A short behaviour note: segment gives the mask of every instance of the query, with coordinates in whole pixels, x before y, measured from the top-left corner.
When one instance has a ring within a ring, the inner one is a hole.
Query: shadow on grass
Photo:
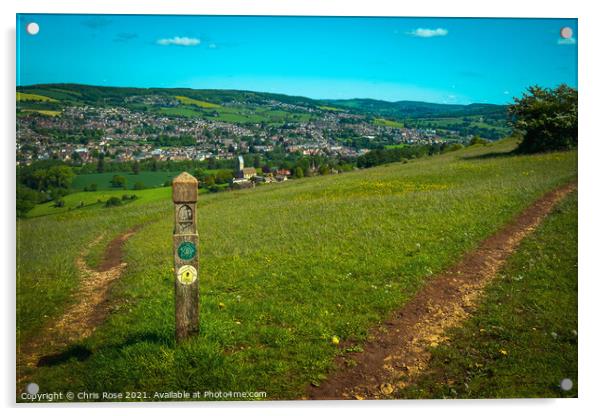
[[[37,367],[53,367],[67,362],[73,359],[80,362],[85,361],[91,357],[94,351],[80,344],[76,344],[69,347],[64,351],[44,356],[38,360]],[[142,333],[130,337],[120,344],[113,344],[107,345],[99,349],[99,351],[105,350],[118,350],[140,343],[153,343],[174,346],[174,340],[164,336],[153,333]]]
[[[512,151],[504,152],[493,152],[482,154],[471,156],[467,156],[461,157],[461,159],[466,160],[484,160],[501,158],[506,157],[516,156],[520,154],[515,150],[510,150]]]
[[[57,353],[44,356],[40,358],[37,364],[37,367],[49,367],[61,364],[66,362],[74,358],[78,361],[84,361],[89,358],[92,353],[89,349],[80,345],[70,346],[67,350]]]

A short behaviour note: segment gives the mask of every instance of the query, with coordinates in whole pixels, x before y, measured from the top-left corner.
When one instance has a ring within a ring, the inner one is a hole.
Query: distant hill
[[[380,100],[368,99],[316,100],[305,97],[271,93],[236,90],[225,90],[178,88],[148,88],[110,87],[73,84],[41,84],[17,87],[17,92],[45,97],[59,101],[53,106],[64,106],[82,104],[99,106],[127,104],[127,99],[133,96],[163,96],[167,98],[184,97],[194,100],[220,105],[229,103],[259,105],[275,102],[306,107],[311,109],[337,111],[338,109],[356,113],[394,118],[460,117],[471,116],[485,116],[495,118],[502,118],[506,116],[506,106],[490,104],[472,104],[468,105],[450,104],[442,104],[414,101],[403,101],[391,102]]]
[[[452,104],[442,104],[414,101],[404,101],[390,102],[381,100],[367,99],[346,99],[344,100],[324,100],[327,104],[333,106],[363,113],[374,114],[389,117],[414,117],[418,118],[429,117],[458,117],[479,115],[488,116],[506,116],[506,105],[484,104],[477,103],[468,105]]]
[[[18,92],[44,96],[72,104],[81,103],[92,105],[123,105],[126,98],[134,96],[148,96],[155,95],[169,97],[187,97],[194,100],[199,100],[218,104],[238,102],[245,102],[253,104],[260,104],[276,100],[284,103],[318,107],[321,103],[317,101],[303,97],[290,96],[282,94],[262,93],[250,91],[178,88],[144,88],[96,86],[77,84],[39,84],[35,85],[17,87]]]

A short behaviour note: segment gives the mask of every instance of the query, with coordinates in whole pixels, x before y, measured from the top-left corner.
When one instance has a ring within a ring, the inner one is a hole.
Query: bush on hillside
[[[40,202],[43,196],[38,192],[23,185],[18,183],[16,190],[16,211],[17,217],[21,218],[26,216],[27,212],[34,208],[36,204]]]
[[[135,183],[133,187],[134,190],[141,190],[146,189],[146,187],[144,183],[139,181]]]
[[[106,201],[105,206],[107,207],[111,207],[118,206],[122,204],[122,200],[120,198],[116,197],[111,197]]]
[[[537,86],[530,87],[521,99],[515,98],[515,103],[509,107],[509,112],[515,132],[519,133],[522,139],[517,150],[522,153],[532,153],[570,149],[577,146],[578,96],[577,90],[566,85],[562,84],[555,89],[544,88]]]
[[[489,143],[490,143],[489,140],[482,138],[479,136],[475,136],[470,140],[469,145],[469,146],[478,145],[485,145]]]
[[[124,176],[118,175],[114,175],[110,182],[111,182],[112,186],[114,187],[118,187],[125,188],[126,186],[126,179]]]
[[[464,146],[460,143],[453,143],[450,145],[445,147],[444,152],[444,153],[456,151],[462,149]]]

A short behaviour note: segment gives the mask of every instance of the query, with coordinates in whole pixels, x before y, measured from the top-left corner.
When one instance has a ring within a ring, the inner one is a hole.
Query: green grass
[[[114,175],[120,175],[126,177],[126,188],[131,189],[136,182],[141,182],[147,187],[157,187],[162,186],[166,181],[171,179],[181,172],[147,171],[143,171],[136,175],[131,172],[115,172],[97,173],[77,175],[72,184],[72,188],[76,190],[82,190],[92,184],[96,184],[98,190],[111,190],[116,189],[111,186],[111,181]]]
[[[214,119],[226,122],[237,123],[258,123],[263,122],[271,124],[280,124],[288,121],[291,122],[305,122],[310,120],[312,114],[301,112],[291,112],[280,110],[259,107],[251,109],[239,107],[224,107],[218,111],[219,115]]]
[[[429,371],[423,375],[413,387],[402,393],[403,398],[509,398],[532,397],[577,397],[577,195],[574,193],[561,203],[535,233],[524,241],[488,289],[475,314],[463,327],[450,331],[451,341],[433,349],[433,360]],[[559,388],[560,380],[570,378],[574,384],[573,390],[564,391]]]
[[[392,145],[386,145],[385,148],[387,149],[404,148],[406,145],[402,143],[398,144]]]
[[[189,104],[185,107],[170,107],[160,108],[158,111],[162,114],[170,116],[181,116],[191,118],[202,118],[225,122],[242,124],[249,123],[259,123],[264,122],[270,124],[281,124],[287,122],[308,122],[312,117],[311,113],[279,110],[275,109],[260,107],[247,107],[219,106],[215,107],[203,106],[182,101],[183,104]],[[194,101],[202,102],[197,100]]]
[[[158,201],[152,201],[141,198],[122,207],[104,208],[100,210],[82,209],[67,211],[63,214],[18,221],[17,238],[17,247],[19,259],[17,267],[17,288],[18,296],[17,305],[18,325],[17,338],[28,338],[48,320],[57,316],[70,301],[70,293],[77,285],[80,279],[74,263],[75,259],[89,243],[101,235],[105,235],[107,240],[134,225],[162,215],[168,191]]]
[[[32,112],[48,116],[53,117],[57,116],[61,114],[61,111],[52,110],[32,109],[22,109],[19,111],[26,112]]]
[[[401,122],[380,118],[376,118],[373,122],[374,124],[388,127],[399,128],[404,128],[404,124]]]
[[[79,91],[50,87],[43,87],[41,88],[28,88],[26,94],[33,94],[42,96],[50,98],[57,101],[66,102],[73,102],[83,96]]]
[[[53,201],[46,203],[37,205],[27,214],[27,218],[31,218],[56,214],[60,214],[75,210],[95,210],[100,208],[104,209],[104,203],[111,197],[117,197],[121,198],[124,194],[130,195],[134,194],[139,198],[131,202],[136,206],[145,204],[149,202],[168,199],[171,194],[171,187],[165,187],[161,188],[156,188],[141,190],[113,190],[90,192],[78,192],[65,196],[63,199],[65,203],[63,207],[55,207]],[[100,213],[95,212],[96,216]]]
[[[182,107],[164,107],[157,110],[162,114],[169,116],[180,116],[192,118],[197,117],[202,117],[203,113],[198,111],[194,108]]]
[[[221,108],[221,106],[217,104],[211,103],[206,101],[198,100],[183,96],[176,96],[174,97],[178,100],[183,104],[188,105],[193,105],[202,108]]]
[[[322,105],[317,107],[319,108],[319,109],[327,111],[335,111],[333,112],[344,111],[342,109],[330,106]]]
[[[31,101],[52,102],[58,102],[58,100],[45,96],[36,94],[24,93],[20,92],[16,92],[16,101],[18,102]]]
[[[508,152],[515,143],[503,140],[490,147],[469,148],[440,156],[343,174],[296,180],[273,186],[202,196],[198,204],[201,264],[199,274],[201,289],[201,335],[177,347],[173,340],[172,204],[168,198],[147,204],[137,201],[122,207],[99,211],[89,210],[18,221],[18,339],[24,339],[73,300],[69,296],[79,280],[72,263],[79,250],[101,232],[113,235],[137,222],[152,221],[126,243],[125,253],[128,269],[112,289],[110,296],[114,309],[108,320],[80,345],[92,352],[88,360],[78,361],[75,357],[59,365],[37,369],[28,379],[35,379],[43,391],[159,391],[180,390],[267,391],[268,399],[300,397],[308,383],[321,379],[331,368],[335,355],[342,353],[331,342],[332,335],[361,345],[369,329],[410,299],[430,276],[448,266],[548,190],[577,177],[577,152],[551,153],[546,155],[481,157],[490,152]]]
[[[411,121],[415,122],[419,127],[430,126],[433,128],[450,129],[456,128],[456,125],[464,123],[464,118],[468,119],[468,127],[473,127],[493,129],[502,134],[509,134],[509,129],[506,125],[505,121],[500,121],[496,124],[492,124],[485,121],[481,121],[481,116],[469,116],[465,117],[448,117],[422,118]]]

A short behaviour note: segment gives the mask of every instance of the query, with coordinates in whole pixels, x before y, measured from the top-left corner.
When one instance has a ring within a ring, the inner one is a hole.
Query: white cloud
[[[208,46],[208,48],[213,49],[217,48],[217,45],[214,43],[210,43]]]
[[[572,45],[576,44],[576,42],[575,38],[571,37],[569,38],[562,38],[558,39],[558,45]]]
[[[167,46],[167,45],[188,46],[195,46],[201,43],[200,39],[195,38],[183,37],[176,36],[172,38],[164,38],[157,40],[157,44]]]
[[[448,34],[448,30],[443,28],[432,29],[424,28],[418,28],[414,30],[413,29],[410,33],[409,31],[408,34],[415,37],[428,38],[434,37],[445,36]]]
[[[509,95],[511,93],[507,90],[506,90],[502,93],[505,95]]]

